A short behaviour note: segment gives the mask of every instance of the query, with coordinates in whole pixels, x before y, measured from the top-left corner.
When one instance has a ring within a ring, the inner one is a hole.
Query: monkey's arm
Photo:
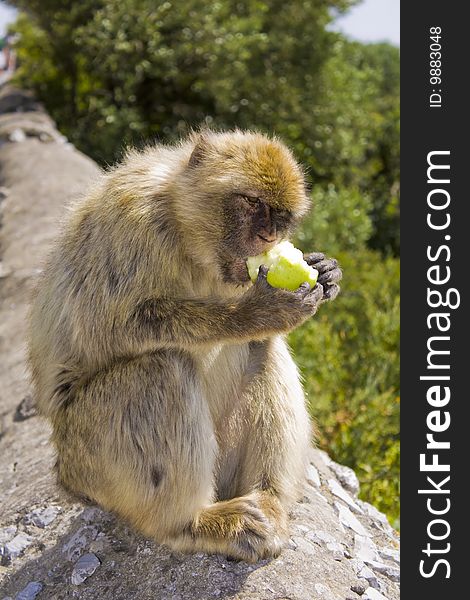
[[[304,260],[311,266],[312,266],[319,271],[318,282],[323,286],[324,292],[322,301],[333,300],[338,295],[340,288],[338,284],[342,277],[342,271],[336,259],[325,258],[324,253],[312,253],[304,255]]]
[[[264,339],[272,335],[290,331],[314,314],[323,296],[323,287],[318,284],[312,291],[308,285],[303,285],[295,293],[273,288],[266,281],[267,268],[260,268],[260,274],[256,283],[242,297],[229,301],[218,299],[171,299],[157,298],[147,300],[138,305],[126,324],[126,337],[138,344],[150,344],[155,341],[158,345],[179,347],[216,341],[238,341]]]

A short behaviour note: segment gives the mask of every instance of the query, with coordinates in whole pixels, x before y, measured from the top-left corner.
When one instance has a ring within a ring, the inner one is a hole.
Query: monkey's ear
[[[204,133],[200,133],[196,141],[195,147],[191,154],[188,164],[189,167],[195,167],[199,165],[203,160],[206,155],[210,145],[209,141],[207,137]]]

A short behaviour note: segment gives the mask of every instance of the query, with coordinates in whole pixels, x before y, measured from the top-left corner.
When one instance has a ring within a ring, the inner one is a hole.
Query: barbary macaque
[[[320,273],[313,290],[306,283],[293,292],[271,287],[266,280],[267,268],[263,265],[254,284],[249,279],[245,260],[268,250],[289,237],[309,207],[304,174],[288,149],[280,141],[257,133],[237,131],[222,133],[196,132],[175,146],[153,145],[140,152],[130,151],[122,164],[108,171],[84,199],[75,204],[40,278],[30,316],[29,358],[39,411],[52,422],[58,480],[72,494],[116,513],[144,534],[179,551],[221,553],[247,562],[278,555],[287,534],[287,508],[296,499],[304,474],[312,432],[299,375],[283,336],[314,315],[321,303],[336,298],[341,272],[336,262],[317,252],[305,257]]]

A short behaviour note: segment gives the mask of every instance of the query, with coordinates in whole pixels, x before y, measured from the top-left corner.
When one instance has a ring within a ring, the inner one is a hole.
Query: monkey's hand
[[[342,278],[342,271],[336,259],[328,258],[327,259],[323,253],[312,253],[304,255],[304,260],[311,266],[318,270],[319,274],[317,282],[323,286],[324,293],[323,294],[322,302],[335,299],[340,290],[338,283]]]
[[[250,290],[242,297],[239,311],[240,315],[246,314],[246,319],[254,322],[254,329],[263,328],[265,332],[283,333],[293,329],[315,314],[324,296],[324,290],[321,283],[317,283],[313,290],[308,283],[304,283],[294,292],[279,288],[272,287],[267,281],[268,266],[262,265],[259,269],[257,280]]]

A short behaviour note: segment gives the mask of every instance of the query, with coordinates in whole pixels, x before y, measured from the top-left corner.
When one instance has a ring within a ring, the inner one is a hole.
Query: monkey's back
[[[182,261],[178,252],[177,232],[169,225],[167,212],[163,204],[150,195],[142,176],[142,165],[138,163],[132,169],[125,163],[110,174],[103,176],[87,196],[72,206],[58,238],[46,261],[34,293],[29,316],[28,355],[37,403],[41,413],[50,417],[73,397],[74,389],[88,380],[95,373],[112,364],[120,354],[120,337],[124,347],[125,323],[134,307],[146,299],[161,295],[163,290],[171,294],[180,276]],[[136,349],[135,353],[146,352],[145,348]],[[122,356],[128,351],[123,347]]]

